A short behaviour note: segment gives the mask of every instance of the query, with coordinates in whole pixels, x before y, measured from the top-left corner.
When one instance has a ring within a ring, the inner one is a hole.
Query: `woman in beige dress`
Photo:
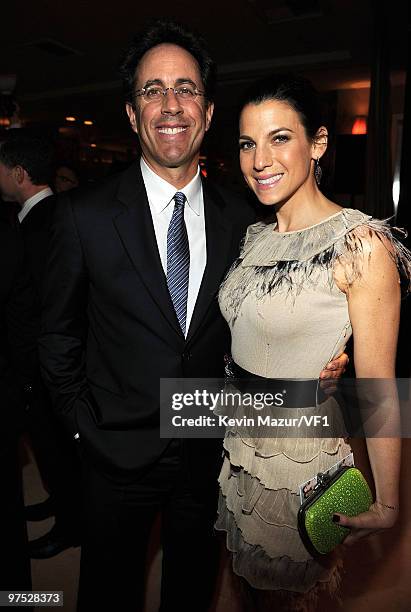
[[[399,267],[410,278],[410,253],[395,239],[387,222],[374,219],[357,210],[345,209],[325,197],[319,189],[320,161],[327,148],[327,130],[321,122],[316,95],[309,82],[296,77],[274,77],[260,82],[250,89],[241,110],[239,143],[241,170],[248,185],[263,205],[275,205],[276,223],[258,223],[249,227],[240,255],[225,279],[219,294],[220,307],[231,329],[234,366],[244,374],[272,379],[317,379],[325,364],[342,353],[349,337],[354,335],[356,377],[393,379],[400,306]],[[249,437],[230,427],[224,440],[225,458],[219,480],[220,486],[219,513],[215,528],[226,533],[227,548],[231,552],[233,572],[242,578],[257,610],[314,610],[320,592],[336,593],[340,582],[341,562],[338,552],[320,559],[312,557],[304,547],[297,529],[297,514],[300,504],[299,485],[343,459],[352,450],[345,437],[298,438],[273,435],[269,438]],[[332,520],[351,529],[346,544],[373,533],[392,527],[397,520],[399,507],[398,487],[400,460],[400,438],[369,437],[366,442],[377,495],[369,511],[353,518],[335,514]]]

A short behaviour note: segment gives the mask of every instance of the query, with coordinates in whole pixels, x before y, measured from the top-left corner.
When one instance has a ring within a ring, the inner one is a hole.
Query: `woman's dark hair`
[[[265,78],[258,81],[248,88],[243,97],[240,108],[240,114],[246,105],[251,104],[259,104],[266,101],[274,100],[286,103],[298,113],[305,130],[308,139],[314,140],[319,128],[323,125],[323,112],[321,103],[317,92],[310,81],[297,75],[291,74],[285,75],[273,75]]]
[[[123,83],[123,89],[126,102],[133,104],[133,96],[136,70],[142,58],[146,52],[158,45],[166,43],[174,44],[181,47],[191,54],[198,62],[207,100],[212,101],[214,93],[216,76],[216,67],[202,38],[198,36],[184,26],[172,20],[156,20],[146,29],[138,35],[134,37],[129,46],[124,52],[120,61],[119,70]]]

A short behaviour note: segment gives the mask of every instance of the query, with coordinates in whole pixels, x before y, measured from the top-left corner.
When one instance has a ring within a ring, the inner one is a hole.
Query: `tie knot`
[[[186,199],[186,197],[184,193],[180,192],[176,192],[175,196],[174,197],[175,205],[179,207],[183,207],[185,203]]]

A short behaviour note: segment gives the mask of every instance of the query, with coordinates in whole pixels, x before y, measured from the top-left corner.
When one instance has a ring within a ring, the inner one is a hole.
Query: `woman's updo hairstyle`
[[[262,79],[256,82],[247,89],[241,102],[240,109],[240,115],[245,106],[252,104],[258,105],[263,102],[274,100],[286,103],[299,114],[301,122],[304,127],[308,139],[312,141],[314,140],[320,127],[324,125],[322,107],[318,94],[311,82],[304,78],[293,74],[281,75],[276,74]]]

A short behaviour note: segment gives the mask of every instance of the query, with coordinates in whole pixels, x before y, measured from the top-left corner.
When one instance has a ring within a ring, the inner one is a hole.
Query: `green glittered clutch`
[[[316,487],[311,495],[300,507],[298,514],[298,527],[301,538],[309,553],[313,556],[328,553],[341,543],[350,532],[349,528],[343,527],[332,521],[332,516],[335,511],[350,516],[354,516],[367,511],[373,502],[372,493],[362,473],[357,468],[344,466],[339,468],[335,474],[330,477],[325,474],[318,474]]]

